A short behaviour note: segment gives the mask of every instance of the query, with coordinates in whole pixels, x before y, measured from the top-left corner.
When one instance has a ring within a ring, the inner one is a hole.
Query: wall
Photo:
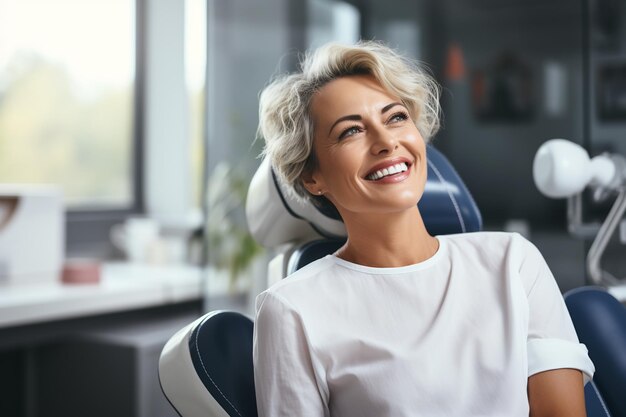
[[[510,1],[500,5],[492,2],[471,2],[467,6],[456,0],[448,0],[444,11],[450,40],[460,45],[465,61],[466,74],[462,80],[444,82],[443,102],[445,115],[443,128],[435,143],[446,153],[467,183],[481,209],[487,225],[499,227],[509,218],[527,219],[535,228],[564,228],[565,201],[550,200],[540,195],[532,181],[532,162],[536,151],[543,141],[560,136],[582,144],[582,37],[580,5],[563,2],[520,4]],[[528,121],[510,122],[480,122],[474,117],[471,102],[471,77],[474,70],[489,68],[499,54],[506,51],[510,52],[530,68],[532,80],[532,113]],[[557,65],[563,72],[565,80],[565,107],[556,114],[548,114],[545,105],[547,91],[545,73],[547,65]]]

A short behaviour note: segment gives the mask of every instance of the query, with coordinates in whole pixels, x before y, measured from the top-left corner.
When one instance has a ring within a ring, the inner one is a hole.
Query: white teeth
[[[365,179],[372,180],[377,180],[389,175],[392,175],[409,170],[406,163],[399,163],[394,165],[375,172],[368,175]]]

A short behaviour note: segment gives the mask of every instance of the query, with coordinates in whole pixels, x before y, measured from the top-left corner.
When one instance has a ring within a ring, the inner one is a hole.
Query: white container
[[[56,186],[0,184],[0,285],[24,284],[59,280],[65,252],[64,209],[61,190]]]

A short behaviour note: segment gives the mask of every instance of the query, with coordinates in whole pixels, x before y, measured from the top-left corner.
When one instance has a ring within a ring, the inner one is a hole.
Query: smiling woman
[[[432,237],[426,230],[417,204],[423,193],[427,172],[426,143],[438,128],[437,85],[415,65],[379,43],[363,42],[353,46],[325,45],[306,58],[301,72],[276,80],[261,94],[259,131],[266,143],[265,151],[282,179],[299,197],[335,207],[345,224],[348,240],[336,253],[311,263],[258,296],[254,348],[255,384],[260,416],[523,416],[585,416],[583,383],[593,377],[594,367],[577,337],[554,278],[536,247],[517,234],[484,232]]]

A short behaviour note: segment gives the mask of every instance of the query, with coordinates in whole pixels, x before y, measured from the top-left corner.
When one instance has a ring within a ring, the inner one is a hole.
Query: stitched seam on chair
[[[237,409],[228,399],[210,376],[205,366],[201,356],[200,354],[198,342],[199,328],[196,334],[196,349],[200,362],[205,373],[211,382],[219,392],[222,396],[231,406],[237,413],[239,416],[243,417],[242,415]],[[199,325],[201,327],[203,323]]]
[[[601,404],[603,409],[604,409],[605,413],[608,417],[611,417],[611,415],[600,393],[595,384],[591,381],[592,387],[593,389],[596,393]]]
[[[285,197],[283,194],[277,178],[275,173],[272,168],[270,171],[272,175],[273,183],[283,205],[287,211],[290,215],[297,219],[302,220],[309,224],[313,230],[323,237],[327,238],[332,239],[342,238],[342,236],[336,236],[331,233],[326,232],[317,227],[314,223],[294,212],[287,202]]]
[[[449,188],[447,183],[440,172],[434,164],[428,159],[428,164],[433,170],[437,176],[444,186],[449,197],[452,202],[463,233],[465,233],[466,229],[464,221],[460,212],[460,210],[456,200],[453,195]]]
[[[273,183],[283,205],[290,215],[298,219],[302,220],[306,220],[301,216],[293,211],[289,205],[287,203],[285,198],[280,187],[278,180],[275,173],[273,169],[270,169],[271,174],[273,182]]]

